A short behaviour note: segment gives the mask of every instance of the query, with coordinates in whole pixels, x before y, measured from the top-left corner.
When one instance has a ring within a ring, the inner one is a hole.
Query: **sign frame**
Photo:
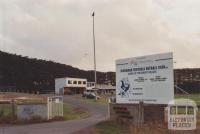
[[[168,104],[169,102],[170,101],[174,99],[174,84],[173,61],[173,53],[169,52],[171,53],[166,53],[151,55],[144,56],[138,57],[128,58],[116,60],[116,103],[127,104],[137,104],[141,101],[148,104]]]

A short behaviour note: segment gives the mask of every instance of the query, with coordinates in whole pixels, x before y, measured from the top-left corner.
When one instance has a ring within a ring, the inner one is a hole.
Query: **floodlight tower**
[[[96,52],[95,48],[96,50],[95,45],[95,37],[94,24],[94,18],[95,14],[93,11],[92,15],[93,19],[93,43],[94,47],[93,45],[94,51],[94,75],[95,85],[95,89],[96,87],[97,80],[96,71]]]

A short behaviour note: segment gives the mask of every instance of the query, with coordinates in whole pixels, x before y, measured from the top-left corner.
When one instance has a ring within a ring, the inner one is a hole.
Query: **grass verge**
[[[72,105],[65,103],[64,102],[63,108],[64,120],[71,120],[76,119],[85,118],[89,116],[89,113],[86,109],[73,107]]]
[[[95,130],[97,134],[127,134],[128,130],[127,132],[127,127],[126,127],[123,125],[121,125],[115,122],[111,121],[104,121],[99,123],[95,126]]]
[[[189,99],[194,100],[198,106],[199,104],[200,106],[200,94],[191,94],[188,96],[184,94],[176,94],[175,96],[176,100],[178,98],[183,98],[187,99],[189,96]]]
[[[114,95],[102,95],[100,96],[101,98],[97,100],[93,99],[88,99],[84,97],[81,97],[81,101],[85,103],[96,103],[105,105],[108,104],[108,98]]]
[[[106,121],[99,123],[94,127],[96,132],[96,134],[189,134],[187,133],[194,134],[198,134],[200,133],[200,129],[198,126],[196,130],[184,131],[182,130],[181,132],[180,130],[174,131],[170,130],[167,128],[167,124],[165,124],[157,122],[151,122],[147,124],[144,124],[141,126],[140,127],[129,124],[119,123],[112,121]]]
[[[5,116],[9,116],[12,112],[12,108],[10,104],[0,104],[0,117]]]

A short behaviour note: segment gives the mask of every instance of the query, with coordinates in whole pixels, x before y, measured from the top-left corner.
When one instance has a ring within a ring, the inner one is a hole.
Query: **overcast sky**
[[[174,67],[200,67],[200,0],[0,0],[0,50],[31,57],[55,61],[83,69],[89,70],[93,69],[93,53],[92,30],[92,19],[91,15],[93,10],[95,10],[95,25],[97,60],[97,70],[102,71],[115,71],[115,60],[121,58],[133,57],[166,52],[173,52],[176,63]]]

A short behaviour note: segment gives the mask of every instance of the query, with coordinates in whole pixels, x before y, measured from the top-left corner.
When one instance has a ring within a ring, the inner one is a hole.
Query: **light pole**
[[[96,73],[96,58],[95,45],[95,37],[94,24],[94,18],[95,14],[93,11],[92,15],[93,19],[93,38],[94,52],[94,75],[95,85],[95,89],[96,87],[97,80]]]

